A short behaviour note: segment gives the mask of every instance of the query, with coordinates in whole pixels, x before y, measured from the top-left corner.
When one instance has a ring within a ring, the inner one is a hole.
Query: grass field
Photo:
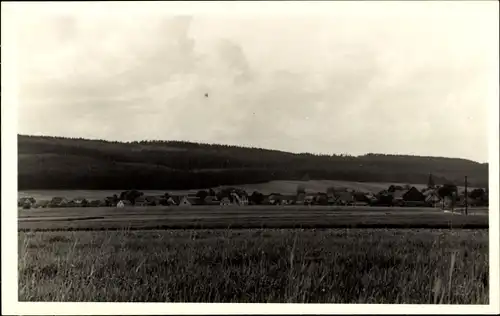
[[[269,229],[251,230],[200,230],[48,232],[19,232],[19,301],[84,301],[105,302],[120,301],[143,302],[283,302],[346,303],[424,303],[489,304],[488,266],[488,230],[411,230],[343,229],[311,230]]]
[[[307,192],[315,193],[318,192],[326,192],[328,187],[343,188],[364,192],[368,192],[377,193],[387,188],[391,185],[406,185],[402,183],[386,183],[364,182],[356,182],[332,180],[291,181],[286,181],[274,181],[257,184],[249,184],[237,185],[233,186],[244,189],[249,193],[256,191],[266,194],[276,193],[291,194],[295,194],[298,185],[303,185]],[[53,197],[58,196],[69,198],[84,197],[88,199],[103,199],[114,194],[118,194],[124,190],[116,189],[118,190],[34,190],[20,191],[18,197],[31,196],[38,200],[49,200]],[[147,195],[162,195],[166,192],[180,195],[197,192],[197,190],[185,190],[181,191],[169,190],[142,190]],[[427,186],[423,184],[412,184],[419,190]],[[468,188],[471,190],[475,188]],[[461,186],[459,189],[463,189]]]
[[[255,228],[437,228],[488,228],[488,213],[484,210],[479,210],[469,216],[457,214],[445,213],[438,209],[430,208],[371,207],[297,206],[249,206],[243,207],[196,206],[187,208],[181,207],[147,207],[113,208],[67,208],[18,210],[18,227],[19,231],[40,230],[73,230],[150,229]]]

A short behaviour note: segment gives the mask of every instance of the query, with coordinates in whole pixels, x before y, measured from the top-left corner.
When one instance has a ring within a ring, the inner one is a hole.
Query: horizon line
[[[468,158],[456,157],[422,155],[410,154],[380,153],[374,153],[374,152],[357,155],[353,155],[348,153],[324,153],[302,152],[296,152],[262,147],[258,147],[247,145],[228,144],[218,143],[213,143],[183,140],[150,139],[136,140],[131,140],[125,141],[94,138],[75,137],[67,136],[37,135],[22,134],[18,133],[17,135],[26,137],[55,138],[73,140],[98,141],[110,143],[116,143],[129,144],[145,142],[157,142],[186,143],[202,145],[217,146],[226,146],[247,149],[257,149],[269,151],[279,152],[287,154],[300,155],[308,155],[329,157],[334,156],[341,156],[357,158],[361,157],[365,157],[369,155],[392,156],[400,156],[424,158],[460,159],[480,164],[489,164],[489,162],[482,162],[473,160]]]

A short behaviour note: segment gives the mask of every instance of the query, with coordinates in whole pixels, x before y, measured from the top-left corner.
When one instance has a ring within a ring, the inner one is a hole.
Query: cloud
[[[370,152],[407,153],[464,157],[485,161],[487,153],[486,120],[490,85],[488,80],[495,55],[490,37],[486,36],[491,23],[483,16],[483,24],[477,24],[472,15],[465,19],[466,12],[453,11],[447,16],[435,14],[387,14],[361,14],[354,11],[348,15],[336,15],[332,17],[274,17],[218,18],[206,16],[117,15],[92,17],[85,15],[40,16],[23,19],[18,26],[20,91],[19,122],[20,132],[124,140],[151,139],[173,139],[260,146],[300,152],[348,152],[354,154]]]

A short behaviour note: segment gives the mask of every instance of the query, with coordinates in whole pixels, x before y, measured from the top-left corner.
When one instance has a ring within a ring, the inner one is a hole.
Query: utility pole
[[[467,184],[467,176],[465,176],[465,215],[468,215],[468,201]]]

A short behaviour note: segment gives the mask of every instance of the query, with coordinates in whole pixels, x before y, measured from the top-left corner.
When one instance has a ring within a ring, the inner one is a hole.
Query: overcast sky
[[[162,139],[245,145],[297,152],[364,154],[368,152],[459,157],[484,162],[488,159],[488,108],[499,104],[492,97],[498,87],[498,7],[496,2],[411,2],[364,3],[329,2],[315,14],[306,10],[300,14],[288,12],[286,4],[273,14],[214,14],[200,10],[192,14],[179,15],[168,9],[168,3],[141,3],[141,10],[127,10],[115,2],[113,10],[103,14],[97,2],[83,10],[76,6],[62,12],[26,8],[17,22],[19,96],[18,127],[21,134],[44,135],[124,140]]]

